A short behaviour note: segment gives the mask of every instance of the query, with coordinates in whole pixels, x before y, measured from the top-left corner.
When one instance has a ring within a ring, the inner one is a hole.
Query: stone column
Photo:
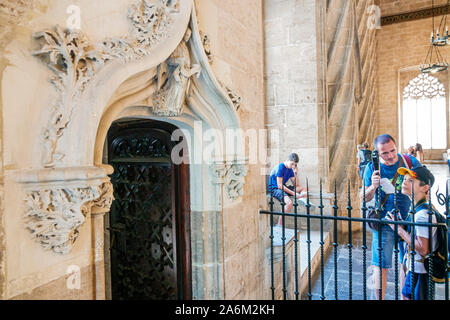
[[[94,277],[95,281],[94,285],[95,289],[95,300],[105,300],[106,296],[105,279],[105,269],[104,246],[104,236],[105,232],[104,223],[104,217],[105,213],[109,212],[113,199],[114,201],[113,192],[113,185],[109,182],[104,182],[100,188],[101,190],[101,195],[98,200],[94,200],[91,209],[92,244],[92,248],[94,256],[94,262],[93,266],[94,270]]]

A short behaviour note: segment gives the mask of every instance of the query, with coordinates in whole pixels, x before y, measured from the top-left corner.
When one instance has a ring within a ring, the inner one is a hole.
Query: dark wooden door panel
[[[173,146],[170,137],[170,130],[158,128],[159,122],[133,122],[128,124],[121,124],[111,128],[108,137],[109,146],[108,151],[109,163],[115,168],[111,178],[114,188],[114,200],[110,212],[112,299],[149,299],[153,300],[190,299],[191,293],[190,239],[189,234],[188,168],[186,165],[176,166],[170,162],[170,153]]]

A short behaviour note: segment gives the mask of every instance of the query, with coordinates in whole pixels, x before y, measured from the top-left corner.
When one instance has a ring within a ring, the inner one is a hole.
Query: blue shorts
[[[291,196],[285,192],[284,193],[281,189],[275,188],[277,189],[273,189],[272,192],[273,197],[280,201],[281,203],[283,200],[283,195],[286,196]],[[293,185],[286,188],[288,188],[293,191],[294,189]]]
[[[393,256],[393,252],[395,244],[395,235],[393,230],[387,225],[383,225],[381,231],[381,246],[382,250],[381,263],[381,268],[387,269],[392,267]],[[373,230],[372,237],[372,244],[371,248],[372,252],[372,259],[371,264],[375,266],[380,267],[379,262],[380,252],[378,249],[378,236],[379,234],[377,230]],[[399,262],[401,263],[405,254],[405,249],[404,242],[399,242]],[[400,235],[396,238],[400,241]]]
[[[409,270],[406,276],[404,286],[402,290],[402,295],[411,300],[412,294],[412,279],[414,279],[414,285],[415,289],[414,294],[414,300],[428,300],[429,296],[428,294],[429,290],[428,278],[428,274],[424,273],[425,274],[417,273],[413,273]]]

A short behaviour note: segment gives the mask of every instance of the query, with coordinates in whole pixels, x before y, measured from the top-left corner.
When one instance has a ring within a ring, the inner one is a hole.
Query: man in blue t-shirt
[[[299,183],[299,179],[297,175],[297,167],[299,159],[298,155],[295,153],[291,153],[286,161],[274,167],[271,172],[269,180],[269,190],[272,194],[272,196],[279,200],[282,203],[284,199],[285,207],[285,212],[289,212],[293,206],[293,202],[289,196],[293,196],[296,195],[297,199],[306,197],[306,193],[301,194],[306,191],[306,187],[301,187]],[[292,188],[285,185],[289,181],[293,182]],[[278,222],[279,225],[281,225],[282,218],[280,215]]]
[[[399,175],[396,180],[395,187],[391,183],[399,167],[408,167],[408,159],[403,160],[402,155],[398,154],[395,139],[386,133],[375,138],[374,145],[379,154],[380,160],[380,170],[375,170],[371,161],[366,167],[363,180],[365,187],[361,189],[361,203],[364,195],[367,203],[375,197],[376,208],[380,205],[386,195],[383,184],[385,188],[392,187],[393,192],[386,192],[390,195],[381,210],[381,218],[385,217],[387,213],[395,208],[394,200],[395,198],[394,192],[397,196],[397,207],[403,219],[407,217],[411,203],[410,197],[401,193],[401,188],[403,180],[403,176]],[[382,225],[381,232],[381,241],[382,253],[381,258],[382,280],[382,299],[384,299],[387,281],[387,269],[392,268],[392,255],[395,242],[394,233],[388,225]],[[372,263],[375,267],[376,272],[375,279],[379,279],[380,265],[379,266],[380,253],[378,249],[379,234],[377,230],[373,230],[372,245]],[[412,156],[408,156],[411,162],[412,169],[421,165],[418,160]],[[404,253],[400,245],[400,262]],[[380,192],[376,191],[380,187]]]

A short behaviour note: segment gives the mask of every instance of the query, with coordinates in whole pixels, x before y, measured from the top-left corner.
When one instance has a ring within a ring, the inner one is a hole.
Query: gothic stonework
[[[225,90],[228,96],[232,102],[236,111],[239,109],[242,101],[242,99],[241,95],[236,92],[236,91],[232,89],[228,86],[219,81],[219,82],[221,85]]]
[[[77,239],[79,235],[78,229],[85,221],[86,215],[92,212],[97,213],[104,213],[108,211],[114,199],[113,194],[113,188],[111,182],[107,181],[97,186],[78,187],[64,186],[42,188],[40,191],[34,190],[26,192],[25,199],[26,212],[24,216],[25,220],[25,227],[30,230],[32,237],[36,239],[42,246],[45,250],[52,250],[57,253],[65,254],[69,253],[74,243]]]
[[[151,2],[147,0],[142,0],[129,8],[128,17],[132,25],[131,38],[120,38],[108,39],[93,46],[81,32],[70,30],[63,30],[58,26],[51,30],[35,33],[34,38],[39,39],[43,38],[44,42],[40,49],[33,52],[32,54],[41,58],[56,75],[51,81],[59,93],[59,97],[52,109],[49,123],[42,133],[46,149],[44,162],[44,167],[54,167],[56,162],[64,158],[64,153],[57,150],[57,143],[70,123],[77,101],[94,74],[109,61],[116,59],[123,63],[148,55],[152,47],[166,37],[174,20],[174,14],[179,13],[179,0],[168,1],[164,0],[158,0]]]
[[[230,162],[217,162],[211,165],[211,169],[213,174],[213,183],[218,184],[224,184],[225,190],[227,194],[228,198],[234,201],[239,197],[243,195],[243,186],[245,182],[245,177],[248,171],[248,167],[245,162],[235,161]]]
[[[91,204],[91,212],[94,213],[103,213],[108,212],[111,206],[114,199],[113,192],[113,187],[112,183],[108,181],[100,185],[98,189],[100,194],[98,198],[94,199]]]
[[[160,116],[179,116],[183,111],[183,107],[185,103],[185,99],[189,94],[191,78],[195,74],[198,78],[202,68],[197,64],[192,64],[189,51],[187,44],[191,36],[191,30],[188,28],[182,41],[175,50],[165,62],[158,66],[157,83],[157,89],[152,96],[152,104],[153,112]]]
[[[200,30],[200,35],[205,53],[208,59],[208,61],[211,65],[213,63],[214,57],[211,50],[210,38],[209,35],[201,31]]]
[[[53,167],[56,161],[61,160],[64,156],[64,154],[56,150],[58,140],[62,136],[70,121],[74,106],[77,100],[94,73],[94,60],[90,58],[88,53],[89,45],[87,38],[81,33],[74,31],[63,30],[58,26],[51,30],[36,33],[32,36],[37,39],[43,38],[45,42],[41,48],[31,53],[42,58],[47,65],[56,75],[51,82],[59,93],[59,97],[52,109],[48,124],[43,133],[43,137],[46,149],[44,164],[45,167]]]
[[[83,187],[75,188],[64,187],[60,188],[54,188],[38,191],[32,191],[27,193],[25,199],[26,208],[25,219],[25,225],[31,232],[32,237],[36,239],[46,251],[50,249],[57,253],[66,254],[70,251],[79,234],[78,228],[84,223],[86,215],[89,211],[89,207],[86,203],[99,197],[99,191],[93,187]]]

